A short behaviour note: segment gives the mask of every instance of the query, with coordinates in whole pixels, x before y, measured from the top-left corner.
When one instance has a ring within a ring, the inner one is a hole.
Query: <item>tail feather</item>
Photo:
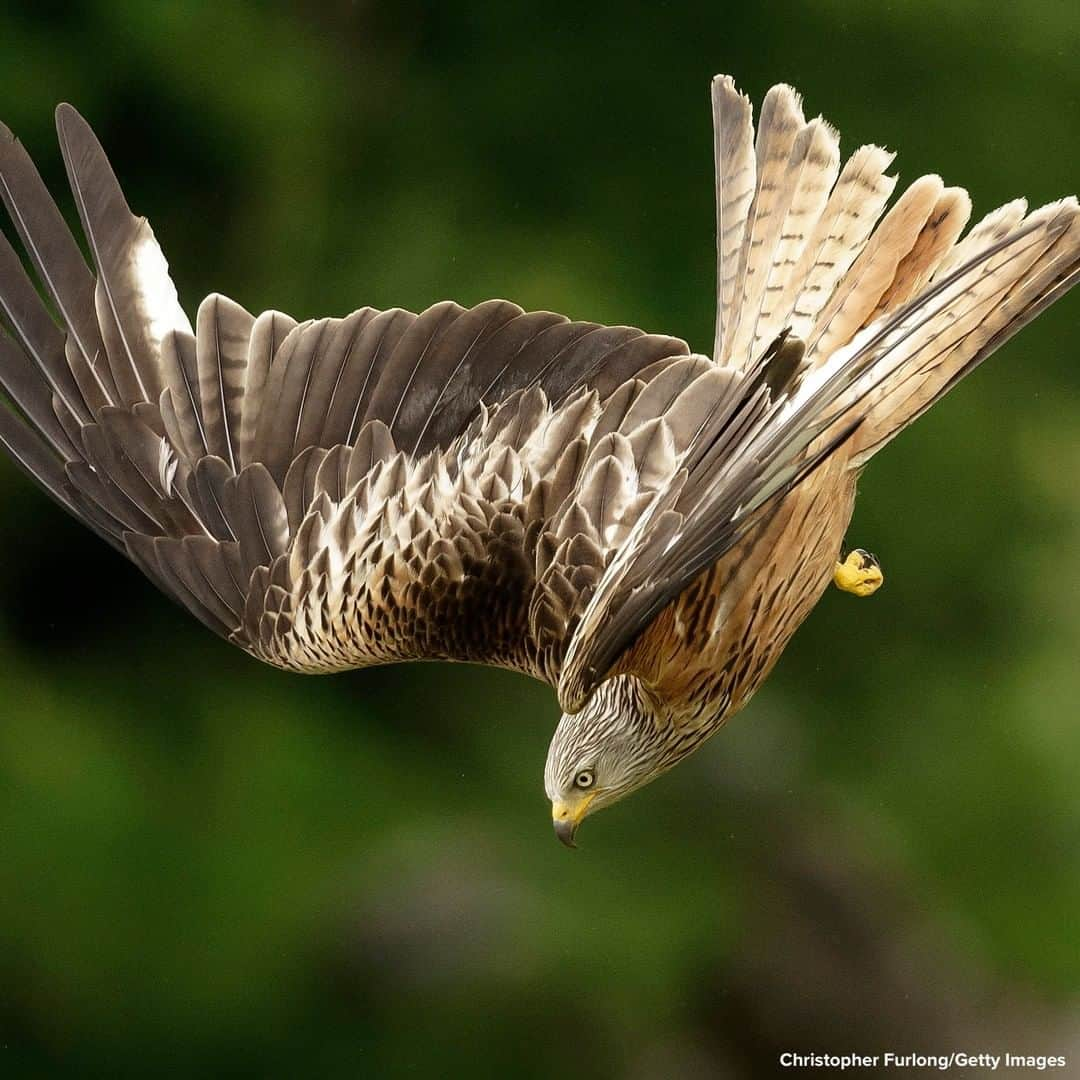
[[[837,134],[821,119],[804,125],[799,96],[788,86],[773,87],[763,103],[756,143],[756,173],[737,164],[752,134],[748,105],[728,78],[714,81],[718,190],[725,193],[722,243],[718,243],[720,310],[718,314],[716,362],[751,369],[782,337],[792,351],[805,343],[801,367],[782,382],[791,395],[811,370],[816,384],[857,357],[871,357],[841,408],[847,421],[856,416],[859,428],[849,442],[852,467],[858,468],[996,348],[1078,281],[1080,260],[1080,229],[1076,201],[1070,198],[1029,213],[1024,199],[1008,203],[984,217],[961,239],[972,209],[967,192],[930,174],[914,181],[882,217],[896,180],[886,174],[894,156],[874,145],[859,147],[839,171]],[[737,201],[720,176],[756,177],[752,200]],[[721,138],[720,121],[736,113],[747,127],[737,139]],[[868,348],[887,329],[887,347]],[[735,257],[732,237],[741,237],[742,246]]]
[[[749,99],[738,92],[730,76],[716,76],[711,86],[714,133],[714,150],[716,177],[717,269],[717,316],[714,349],[715,357],[723,355],[731,335],[735,307],[738,261],[744,238],[747,214],[755,191],[756,167],[753,144],[752,109]]]
[[[790,326],[793,334],[803,340],[808,336],[820,311],[865,245],[895,186],[895,178],[884,175],[895,156],[874,145],[867,145],[858,149],[845,164],[799,261],[792,273],[777,310],[782,313],[781,324]]]
[[[933,275],[933,280],[939,280],[972,258],[979,252],[999,241],[1021,225],[1028,211],[1027,199],[1019,198],[993,210],[972,227],[964,238],[958,241],[942,261]]]
[[[1017,253],[997,256],[986,264],[980,276],[967,285],[948,310],[913,330],[894,361],[892,369],[869,399],[865,419],[852,442],[851,466],[858,468],[925,411],[979,363],[1076,282],[1080,264],[1080,212],[1075,199],[1069,198],[1042,208],[1029,215],[1024,224],[1043,223],[1034,240]]]
[[[805,123],[798,94],[790,87],[782,84],[772,88],[764,98],[755,146],[757,185],[748,213],[736,279],[736,309],[726,353],[716,358],[722,362],[730,356],[739,362],[741,346],[752,337],[751,314],[756,315],[771,264],[771,257],[793,192],[790,185],[789,162],[798,136]]]
[[[808,339],[808,359],[812,362],[826,358],[849,341],[865,323],[894,279],[901,260],[910,253],[944,189],[941,179],[933,174],[917,179],[888,211],[845,277],[839,282],[831,298],[822,310]]]
[[[820,220],[839,170],[839,138],[836,130],[819,118],[809,122],[800,132],[791,153],[788,171],[791,182],[787,211],[780,226],[755,316],[747,323],[748,355],[757,357],[785,326],[786,313],[782,303],[788,282],[806,247],[815,222]]]
[[[931,279],[937,267],[955,243],[970,217],[971,202],[967,192],[960,187],[950,187],[943,190],[909,253],[900,260],[892,282],[883,294],[867,323],[898,308],[916,296]]]

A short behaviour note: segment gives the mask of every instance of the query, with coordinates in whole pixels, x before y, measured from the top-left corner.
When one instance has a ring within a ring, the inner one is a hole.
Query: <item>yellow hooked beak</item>
[[[575,848],[574,836],[579,825],[586,815],[590,804],[595,797],[596,792],[591,792],[568,802],[556,801],[552,802],[552,816],[553,824],[556,835],[561,842],[568,847]]]

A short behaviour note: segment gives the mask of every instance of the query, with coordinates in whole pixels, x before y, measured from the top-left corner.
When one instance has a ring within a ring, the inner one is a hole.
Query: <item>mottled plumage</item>
[[[512,668],[549,682],[566,711],[553,739],[545,779],[559,832],[567,841],[585,813],[625,795],[686,756],[752,695],[829,581],[853,505],[856,474],[872,454],[1025,322],[1074,284],[1080,259],[1079,211],[1071,198],[1026,215],[1020,203],[1001,208],[958,241],[970,209],[966,193],[929,176],[915,181],[888,212],[890,154],[863,146],[841,167],[838,134],[820,118],[805,123],[797,94],[783,85],[768,92],[755,142],[750,104],[725,77],[713,81],[717,189],[717,323],[714,360],[693,354],[679,338],[581,322],[496,299],[467,309],[447,300],[418,313],[362,308],[345,317],[298,322],[277,311],[254,316],[223,295],[208,296],[190,326],[148,223],[131,214],[97,139],[69,105],[56,112],[61,148],[94,267],[90,268],[22,146],[0,128],[0,190],[30,267],[0,237],[0,440],[24,471],[210,628],[270,665],[314,673],[410,659],[468,660]]]

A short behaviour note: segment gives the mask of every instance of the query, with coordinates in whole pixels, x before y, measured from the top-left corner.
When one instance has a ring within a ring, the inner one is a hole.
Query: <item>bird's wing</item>
[[[722,76],[712,86],[716,130],[718,247],[717,386],[726,378],[728,390],[712,397],[698,432],[677,462],[673,482],[649,505],[605,570],[567,650],[559,684],[560,701],[567,711],[578,711],[601,680],[628,671],[650,679],[641,659],[671,652],[645,634],[659,613],[774,510],[785,493],[840,447],[853,470],[1010,336],[1077,282],[1080,272],[1080,211],[1071,197],[1024,216],[1023,204],[1010,204],[991,215],[957,243],[971,208],[965,191],[945,187],[937,176],[920,177],[882,217],[894,181],[883,174],[893,158],[875,146],[861,147],[839,171],[836,135],[821,119],[803,122],[798,96],[784,85],[766,95],[756,142],[756,165],[748,159],[753,133],[748,104]],[[753,196],[747,197],[744,184],[756,175]]]
[[[315,670],[415,657],[472,659],[521,667],[553,679],[568,632],[642,494],[659,484],[670,437],[648,407],[628,428],[624,415],[645,385],[676,390],[662,378],[689,351],[682,340],[578,321],[496,300],[468,309],[446,301],[417,314],[395,309],[299,323],[277,311],[254,316],[221,295],[200,304],[194,329],[185,316],[150,226],[131,213],[99,143],[76,111],[61,105],[56,118],[64,160],[94,266],[90,268],[22,145],[0,128],[0,191],[30,266],[0,234],[0,382],[8,407],[0,407],[0,443],[57,501],[136,563],[162,588],[216,632],[279,666]],[[648,454],[630,485],[619,477]]]
[[[737,164],[723,170],[720,219],[743,216],[734,282],[721,265],[725,364],[693,356],[679,339],[584,323],[494,300],[467,310],[447,301],[419,313],[362,309],[345,318],[298,323],[275,311],[255,317],[222,296],[204,300],[192,331],[149,227],[130,213],[100,146],[74,109],[57,111],[62,148],[97,274],[90,270],[22,146],[0,130],[0,192],[58,324],[8,243],[0,241],[0,383],[12,409],[0,409],[0,442],[48,491],[214,630],[274,665],[312,672],[415,657],[473,660],[520,668],[558,685],[564,708],[577,709],[599,682],[633,660],[630,651],[659,611],[769,514],[779,499],[838,447],[872,447],[1075,281],[1079,245],[1076,202],[1057,203],[1016,222],[1005,212],[950,250],[966,200],[931,177],[916,182],[870,233],[892,186],[882,173],[890,158],[872,147],[857,152],[835,181],[834,134],[822,121],[804,125],[793,92],[781,87],[770,96],[749,202],[735,183],[746,168],[746,111],[734,105]],[[896,399],[908,375],[920,392]]]

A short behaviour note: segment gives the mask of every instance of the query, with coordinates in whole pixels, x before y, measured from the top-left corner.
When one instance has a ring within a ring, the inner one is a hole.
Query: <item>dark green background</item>
[[[881,555],[889,581],[872,601],[829,593],[752,706],[688,764],[586,827],[576,854],[553,841],[542,786],[542,761],[558,709],[546,688],[500,672],[421,665],[312,680],[273,672],[215,640],[3,463],[0,473],[0,1069],[6,1075],[629,1076],[770,1075],[781,1049],[1071,1052],[1076,1059],[1080,953],[1080,297],[1073,295],[1041,319],[869,469],[850,539]],[[9,4],[0,20],[0,114],[30,148],[55,191],[65,190],[50,117],[56,100],[73,101],[98,129],[135,209],[152,219],[189,312],[208,290],[304,316],[504,295],[525,305],[681,334],[706,351],[713,321],[712,180],[708,77],[729,71],[756,101],[773,81],[790,80],[844,133],[846,150],[873,139],[897,150],[904,180],[932,170],[969,187],[980,214],[1021,192],[1042,203],[1080,185],[1080,11],[1074,3],[599,4],[96,3]]]

